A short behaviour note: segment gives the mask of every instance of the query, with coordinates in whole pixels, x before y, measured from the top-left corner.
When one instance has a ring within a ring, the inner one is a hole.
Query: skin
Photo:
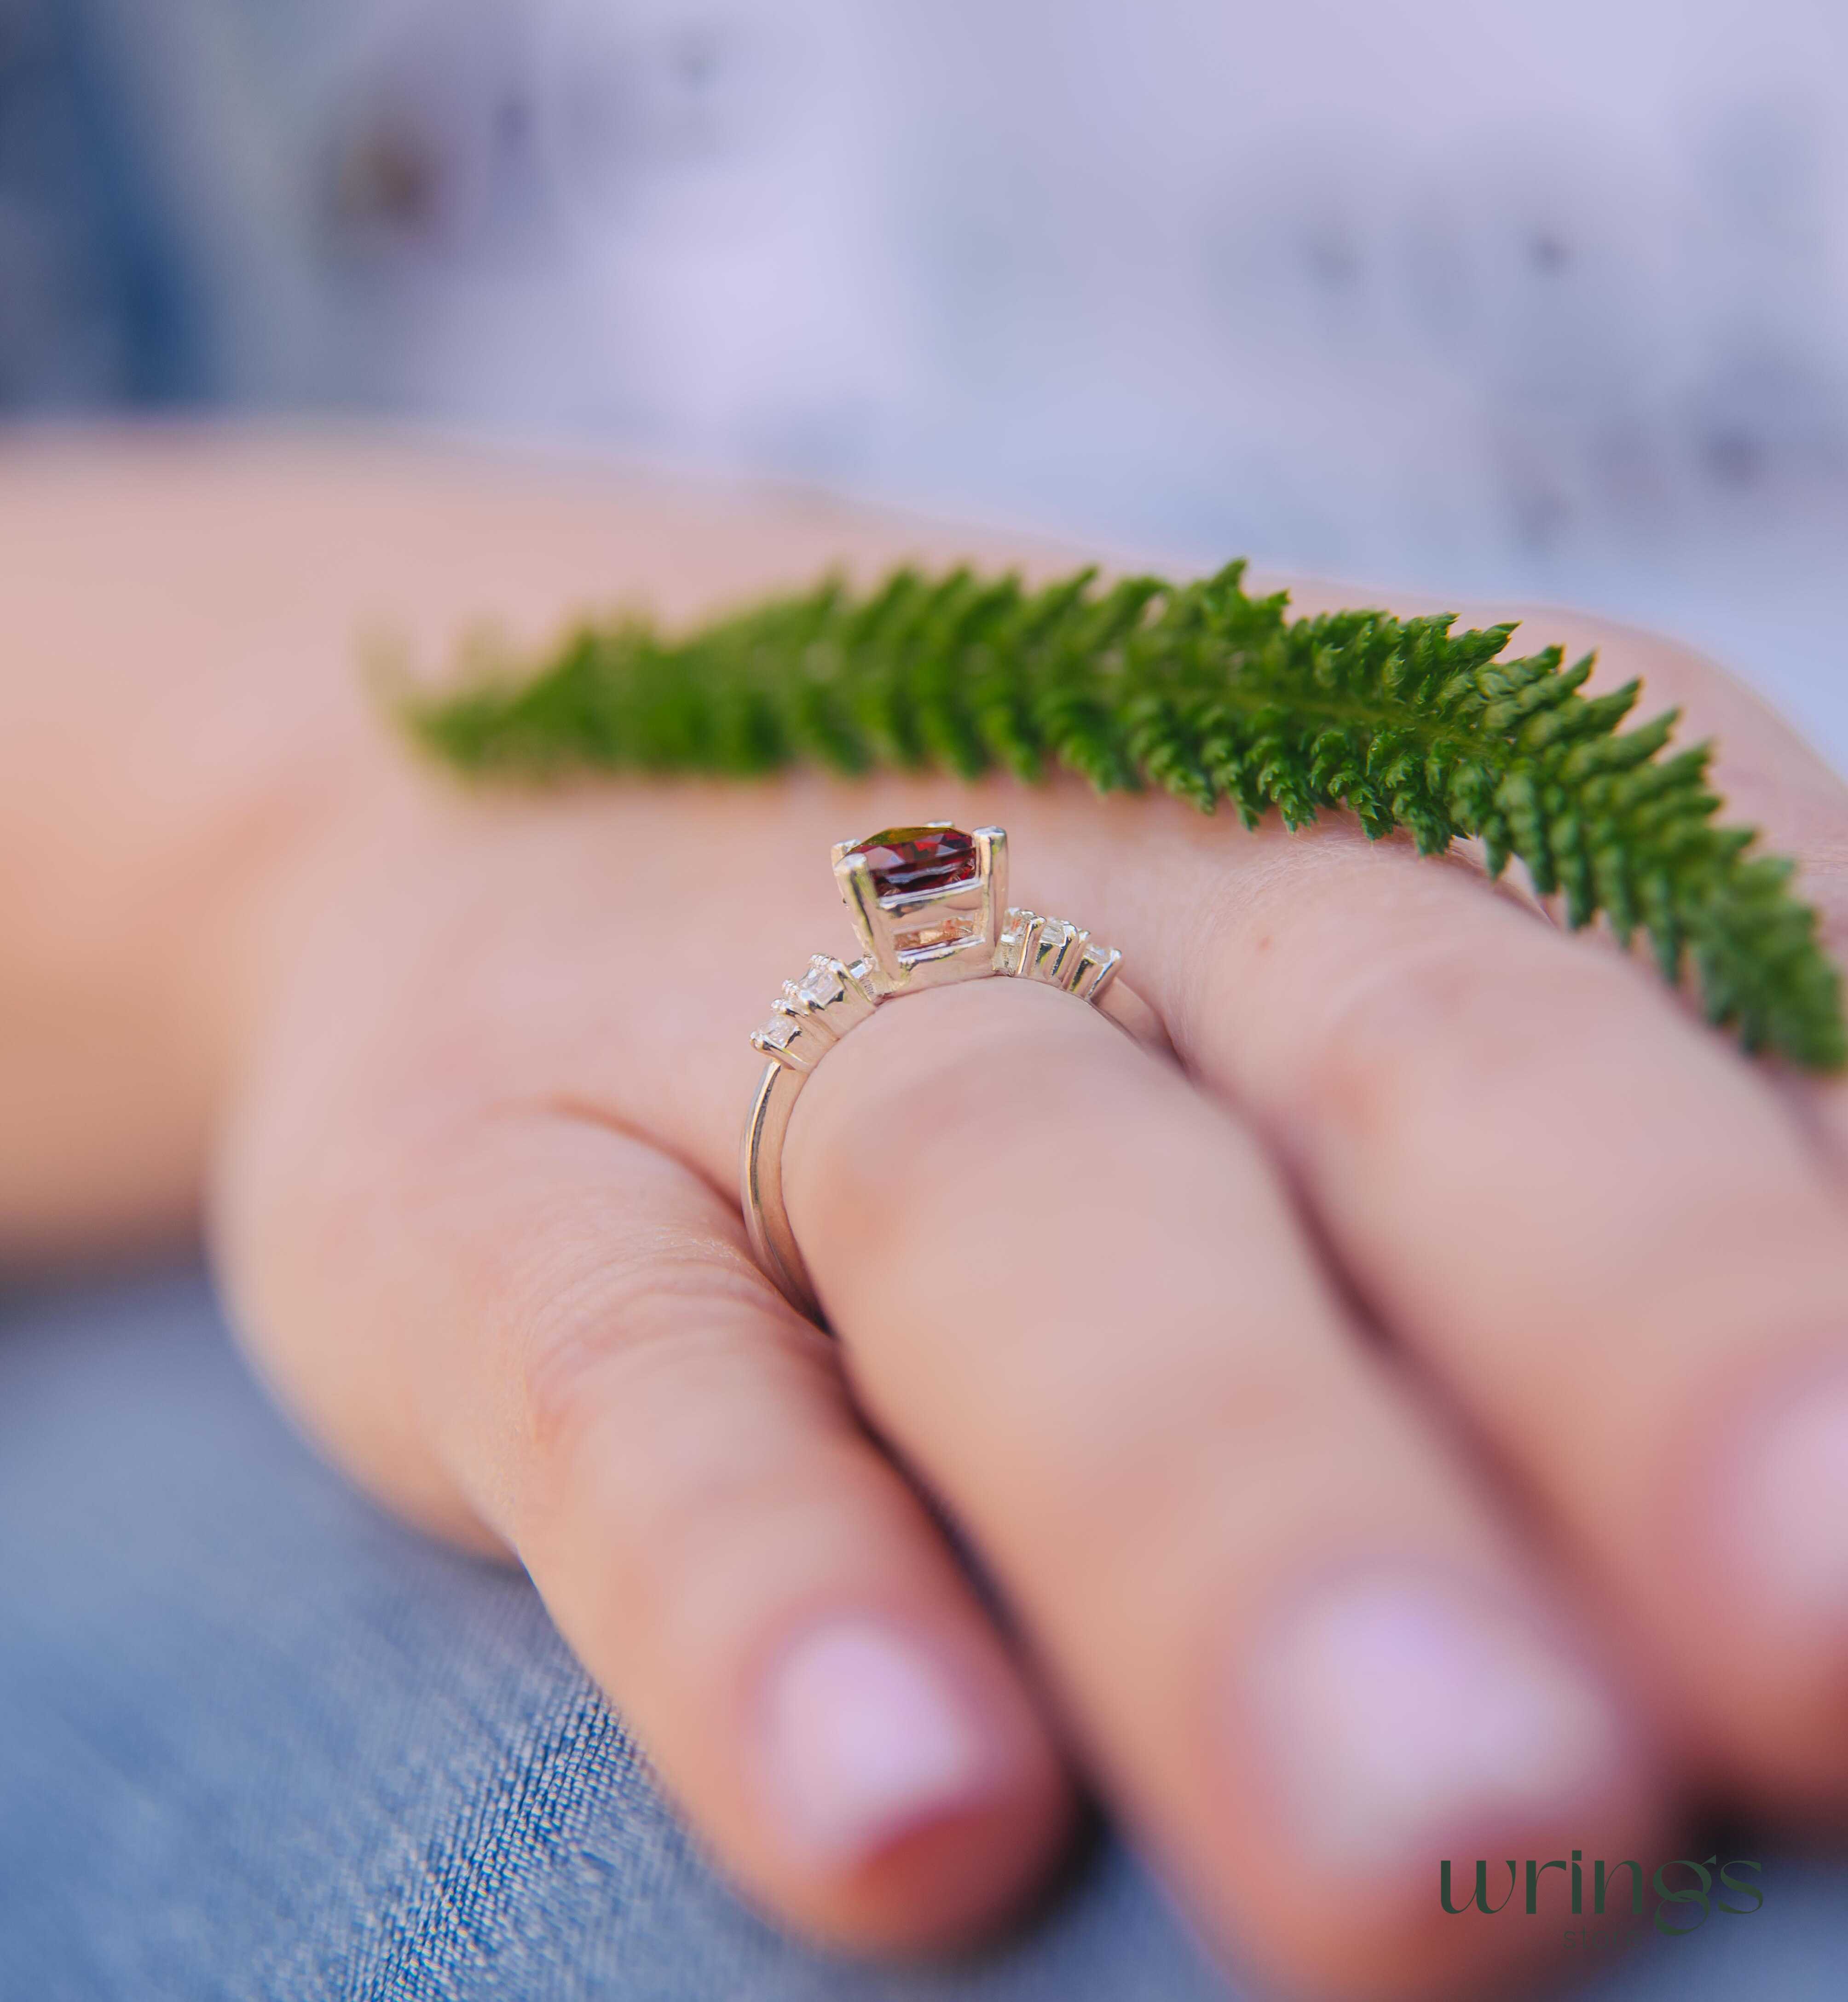
[[[1751,1473],[1777,1412],[1848,1376],[1848,1094],[1744,1059],[1607,941],[1569,939],[1518,895],[1336,822],[1297,837],[1151,800],[917,780],[469,794],[388,740],[354,670],[355,638],[384,628],[427,663],[479,619],[535,643],[584,606],[640,600],[671,623],[842,562],[866,574],[901,556],[1060,569],[1085,554],[821,503],[369,440],[167,431],[16,438],[1,448],[0,1256],[17,1269],[128,1254],[202,1228],[255,1364],[332,1457],[434,1533],[519,1561],[723,1867],[767,1910],[853,1950],[927,1951],[990,1934],[1044,1884],[1070,1840],[1081,1789],[1100,1791],[1235,1961],[1294,1990],[1350,1995],[1467,1993],[1560,1969],[1556,1927],[1447,1918],[1431,1896],[1439,1857],[1557,1856],[1676,1856],[1684,1802],[1717,1793],[1791,1821],[1839,1824],[1848,1797],[1848,1610],[1778,1591]],[[1174,1045],[1166,1062],[1062,997],[1011,982],[942,990],[886,1010],[830,1056],[803,1097],[785,1156],[792,1217],[839,1342],[797,1317],[751,1265],[735,1202],[735,1146],[759,1064],[744,1038],[783,978],[850,937],[825,864],[831,841],[921,817],[1008,827],[1017,900],[1075,917],[1116,945]],[[1459,1807],[1440,1835],[1330,1860],[1276,1747],[1299,1609],[1375,1574],[1440,1590],[1566,1663],[1601,1694],[1601,1756],[1557,1799]],[[873,1620],[929,1658],[982,1741],[980,1787],[846,1853],[795,1840],[765,1741],[765,1690],[796,1638],[831,1620]],[[1529,633],[1601,649],[1601,684],[1636,675],[1720,744],[1729,809],[1799,860],[1835,950],[1848,942],[1848,788],[1713,666],[1658,639],[1546,611]],[[944,1516],[981,1557],[1007,1616],[999,1625],[950,1551]]]

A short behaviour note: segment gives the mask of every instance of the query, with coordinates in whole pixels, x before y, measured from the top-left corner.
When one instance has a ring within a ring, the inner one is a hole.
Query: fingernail
[[[911,1829],[943,1813],[974,1805],[996,1783],[996,1761],[982,1724],[938,1663],[913,1643],[880,1622],[853,1619],[830,1624],[803,1637],[783,1655],[770,1679],[767,1707],[769,1776],[791,1836],[817,1864],[839,1868],[863,1857]]]
[[[1304,1849],[1332,1867],[1380,1873],[1407,1843],[1477,1832],[1484,1822],[1543,1815],[1578,1801],[1607,1778],[1620,1742],[1613,1705],[1591,1677],[1515,1617],[1472,1603],[1455,1586],[1417,1575],[1375,1574],[1344,1580],[1290,1610],[1257,1658],[1254,1679],[1259,1716],[1280,1789]]]
[[[1747,1451],[1739,1526],[1751,1573],[1773,1606],[1804,1625],[1838,1627],[1848,1621],[1848,1379],[1838,1376],[1811,1378],[1799,1393],[1775,1410]]]

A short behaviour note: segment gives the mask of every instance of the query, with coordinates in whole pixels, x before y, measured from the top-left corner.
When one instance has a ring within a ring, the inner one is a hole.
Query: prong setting
[[[871,870],[864,856],[844,853],[835,864],[835,874],[859,940],[873,968],[875,983],[881,994],[894,992],[904,985],[908,975],[883,912]]]
[[[750,1038],[753,1047],[778,1066],[805,1074],[811,1070],[823,1050],[835,1039],[810,1025],[782,998],[772,1003],[769,1017]]]
[[[1121,950],[1090,942],[1086,945],[1081,961],[1068,990],[1076,996],[1094,1005],[1100,1002],[1110,986],[1122,961]]]
[[[857,844],[836,843],[832,853],[835,878],[882,995],[990,975],[1005,897],[1006,833],[990,827],[964,835],[945,821],[885,831]],[[994,876],[998,862],[1003,872],[999,887]],[[884,857],[884,869],[874,866],[873,854]]]
[[[1007,838],[1004,829],[991,825],[975,828],[972,837],[978,862],[979,879],[984,887],[983,940],[992,962],[1005,922],[1009,888]]]

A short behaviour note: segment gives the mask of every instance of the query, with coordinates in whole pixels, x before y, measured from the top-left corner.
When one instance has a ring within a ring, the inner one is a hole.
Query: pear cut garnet
[[[924,891],[942,891],[975,880],[980,872],[974,842],[970,834],[953,828],[922,825],[887,828],[853,846],[846,853],[866,858],[876,891],[881,898],[911,895]]]

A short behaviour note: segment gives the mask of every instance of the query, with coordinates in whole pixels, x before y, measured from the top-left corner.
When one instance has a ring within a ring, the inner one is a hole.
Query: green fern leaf
[[[450,763],[473,773],[542,779],[574,771],[761,774],[804,763],[853,776],[881,766],[944,769],[968,778],[997,768],[1030,781],[1063,767],[1106,791],[1159,786],[1207,811],[1226,799],[1249,826],[1273,810],[1293,829],[1331,807],[1350,810],[1374,839],[1403,829],[1425,854],[1477,837],[1494,874],[1518,857],[1541,895],[1559,895],[1574,929],[1602,916],[1621,943],[1644,933],[1665,978],[1678,983],[1690,966],[1707,1014],[1745,1044],[1818,1070],[1848,1062],[1839,974],[1819,945],[1815,914],[1790,893],[1790,864],[1753,853],[1754,835],[1718,825],[1705,745],[1668,755],[1672,712],[1626,730],[1637,685],[1587,698],[1589,657],[1567,665],[1558,647],[1505,658],[1512,626],[1458,631],[1452,619],[1352,610],[1293,619],[1285,596],[1250,597],[1240,563],[1187,585],[1145,576],[1104,585],[1090,570],[1039,589],[961,569],[934,577],[901,568],[866,595],[834,578],[670,639],[636,619],[579,629],[529,673],[410,699],[404,713],[416,736]]]

